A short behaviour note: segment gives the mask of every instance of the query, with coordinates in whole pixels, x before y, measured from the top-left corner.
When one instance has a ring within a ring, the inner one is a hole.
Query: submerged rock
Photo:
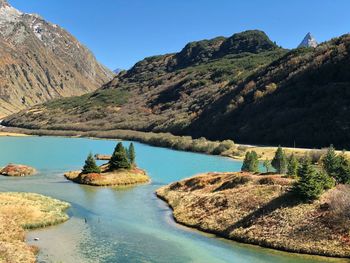
[[[18,176],[29,176],[33,175],[37,173],[36,169],[32,167],[24,165],[10,164],[0,170],[0,174],[6,176]]]

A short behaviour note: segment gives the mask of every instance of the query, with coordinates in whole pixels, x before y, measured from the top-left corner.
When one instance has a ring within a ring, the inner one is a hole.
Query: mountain
[[[263,32],[255,30],[236,34],[228,38],[222,37],[189,43],[178,53],[149,57],[137,63],[129,70],[118,75],[110,82],[97,91],[89,95],[53,101],[33,108],[7,119],[7,124],[30,127],[48,127],[58,129],[133,129],[145,131],[169,131],[175,133],[179,133],[186,127],[209,105],[213,103],[220,97],[227,86],[236,85],[258,69],[265,66],[284,55],[287,51],[278,47]],[[52,122],[53,117],[56,121]]]
[[[312,33],[308,33],[304,38],[303,41],[299,44],[298,48],[307,47],[309,47],[316,48],[318,44],[316,40],[311,34]]]
[[[147,58],[139,62],[130,70],[120,74],[96,92],[84,96],[57,100],[33,107],[5,119],[4,124],[17,127],[74,130],[102,130],[127,129],[143,131],[166,132],[197,137],[205,137],[215,140],[230,139],[242,143],[320,147],[329,146],[332,142],[336,147],[345,148],[350,147],[350,110],[348,104],[350,100],[350,54],[350,35],[345,35],[319,45],[315,48],[306,48],[287,50],[278,47],[261,31],[254,30],[236,34],[228,38],[223,37],[189,43],[178,53]]]
[[[112,78],[112,73],[103,66],[97,62],[93,54],[76,39],[66,31],[57,25],[49,23],[38,15],[23,13],[14,8],[5,0],[0,0],[0,116],[7,115],[54,98],[78,95],[93,91]]]
[[[118,74],[124,70],[122,69],[118,68],[112,71],[116,74]]]

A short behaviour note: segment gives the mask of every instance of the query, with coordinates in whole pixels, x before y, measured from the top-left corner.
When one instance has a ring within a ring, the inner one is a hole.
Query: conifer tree
[[[248,150],[245,155],[245,156],[241,169],[241,171],[244,171],[248,172],[249,170],[249,163],[251,158],[251,154]]]
[[[111,170],[124,169],[130,169],[131,167],[130,163],[128,159],[127,153],[121,142],[119,142],[116,147],[113,153],[109,163],[109,166]]]
[[[263,165],[265,168],[266,169],[266,173],[269,173],[271,168],[271,162],[267,159],[266,159],[263,164]]]
[[[90,153],[87,158],[85,162],[85,164],[82,170],[83,175],[84,174],[95,173],[101,173],[101,169],[98,167],[92,154],[93,153]]]
[[[287,175],[290,177],[296,177],[298,173],[299,163],[298,159],[296,158],[294,154],[292,154],[289,159],[288,162],[287,171]]]
[[[337,183],[342,184],[350,184],[350,161],[348,160],[343,151],[343,153],[338,156],[337,157],[337,167],[335,167],[334,175],[334,179],[335,179]]]
[[[323,193],[324,189],[320,181],[320,177],[317,173],[315,169],[313,168],[309,159],[305,159],[302,164],[298,172],[299,179],[294,186],[293,191],[300,197],[304,200],[309,201],[317,199]]]
[[[287,159],[285,154],[282,148],[279,146],[271,163],[274,168],[276,169],[277,173],[281,174],[285,174],[287,170]]]
[[[326,154],[322,160],[322,164],[324,169],[327,173],[330,176],[336,178],[336,172],[339,166],[339,161],[340,161],[335,152],[333,145],[330,145],[330,146],[328,149]]]
[[[254,151],[250,152],[247,152],[245,156],[241,170],[242,171],[251,172],[256,173],[254,172],[259,172],[259,165],[258,156],[256,152]]]
[[[134,145],[133,143],[130,143],[128,150],[128,159],[129,157],[130,164],[134,166],[135,165],[135,161],[136,157]]]

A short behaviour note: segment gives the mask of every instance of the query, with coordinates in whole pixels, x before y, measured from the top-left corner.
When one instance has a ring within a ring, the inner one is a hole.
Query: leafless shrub
[[[321,158],[323,157],[326,152],[325,150],[313,150],[309,152],[308,156],[312,162],[313,163],[315,164],[320,162]]]
[[[350,185],[338,185],[336,189],[333,190],[330,194],[328,202],[329,208],[329,212],[327,218],[327,222],[331,225],[336,226],[340,229],[344,231],[349,231],[350,227]]]

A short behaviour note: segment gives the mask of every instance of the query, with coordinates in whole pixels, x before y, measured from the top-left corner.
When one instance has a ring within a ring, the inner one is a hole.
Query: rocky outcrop
[[[19,177],[26,176],[30,176],[36,174],[37,172],[35,168],[29,166],[23,165],[10,164],[0,170],[0,173],[1,175]]]
[[[9,5],[7,1],[3,0],[0,3],[0,117],[54,98],[78,95],[93,91],[112,78],[113,73],[97,62],[93,54],[76,39],[66,31],[57,25],[48,22],[38,15],[23,13]]]
[[[328,219],[333,217],[329,203],[334,189],[324,194],[320,200],[313,203],[302,203],[289,192],[293,180],[274,175],[267,176],[244,173],[209,173],[171,184],[157,190],[157,196],[166,201],[172,209],[175,220],[181,224],[237,241],[293,252],[331,256],[344,257],[350,257],[349,230],[337,228],[334,223],[329,223]]]
[[[319,45],[318,44],[316,40],[311,34],[312,33],[308,33],[304,38],[302,42],[299,44],[298,48],[306,47],[310,47],[315,48]]]

